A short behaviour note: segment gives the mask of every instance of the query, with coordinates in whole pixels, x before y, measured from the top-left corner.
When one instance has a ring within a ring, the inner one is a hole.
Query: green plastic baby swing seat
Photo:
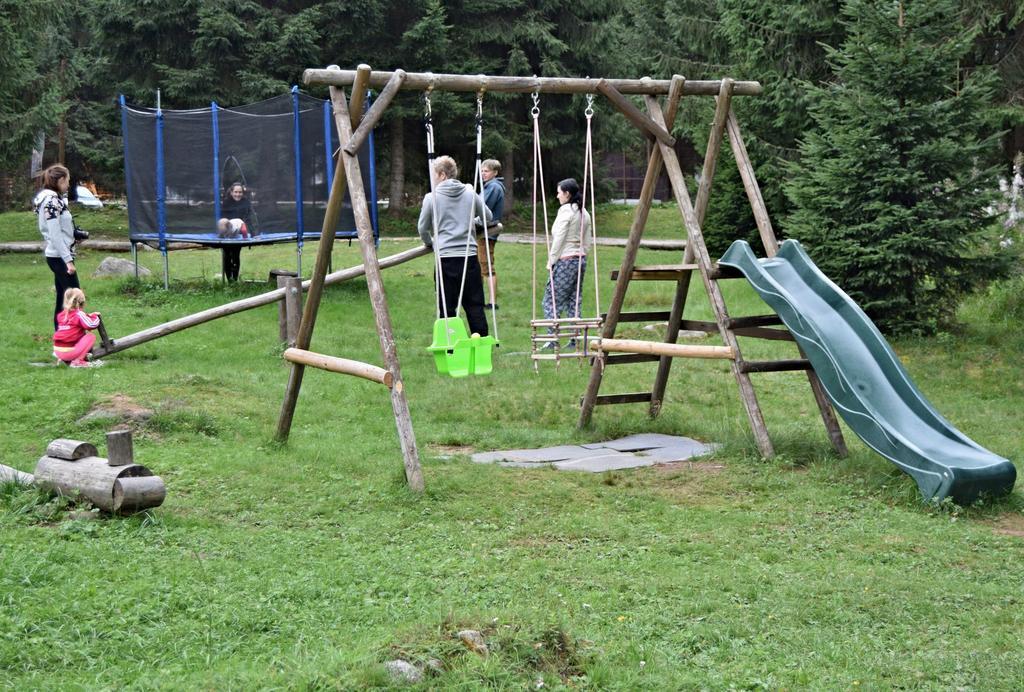
[[[492,348],[497,343],[493,336],[482,337],[469,335],[462,317],[438,318],[434,324],[432,344],[427,348],[434,356],[436,368],[439,374],[447,374],[453,377],[464,377],[471,374],[484,375],[492,372]]]

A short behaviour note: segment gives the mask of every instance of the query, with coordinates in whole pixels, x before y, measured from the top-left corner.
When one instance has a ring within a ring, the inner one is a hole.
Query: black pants
[[[227,281],[234,282],[238,280],[240,268],[240,260],[241,246],[233,245],[222,247],[222,271],[224,277]]]
[[[465,267],[465,284],[462,293],[462,307],[465,311],[470,331],[483,337],[489,334],[484,308],[484,293],[479,262],[476,256],[465,257],[441,258],[441,270],[444,292],[444,306],[446,306],[448,318],[458,316],[458,302],[463,275],[464,263],[469,262]],[[445,317],[445,310],[438,296],[441,317]]]
[[[68,274],[66,263],[60,258],[46,257],[47,263],[54,275],[56,297],[55,300],[55,309],[53,318],[54,328],[55,332],[57,328],[57,316],[63,309],[64,294],[68,288],[80,288],[80,285],[77,273],[73,274]]]

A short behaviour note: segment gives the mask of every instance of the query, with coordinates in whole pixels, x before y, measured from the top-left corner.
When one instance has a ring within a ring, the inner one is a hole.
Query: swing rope
[[[435,266],[435,295],[436,301],[435,311],[436,319],[440,319],[443,311],[443,317],[447,322],[448,316],[441,262],[438,245],[438,221],[433,164],[435,157],[435,147],[430,94],[434,86],[430,85],[424,93],[424,124],[426,136],[428,176],[431,194],[432,226]],[[447,349],[452,347],[450,330],[445,329]]]
[[[482,176],[482,142],[483,120],[483,97],[485,89],[483,85],[477,95],[476,130],[476,157],[474,183],[474,195],[479,194],[481,200],[484,200],[484,190]],[[483,225],[485,254],[488,270],[488,285],[494,288],[490,281],[490,275],[493,271],[489,241],[489,227],[485,210],[481,208],[480,218]],[[493,329],[495,342],[499,342],[498,323],[495,304],[496,298],[492,293],[490,303]],[[477,202],[474,198],[474,207]]]
[[[545,267],[550,252],[551,242],[549,232],[549,223],[544,180],[539,122],[540,111],[539,104],[539,91],[534,91],[532,95],[533,103],[531,114],[533,121],[533,182],[532,205],[532,230],[533,234],[532,251],[533,258],[532,265],[532,321],[537,321],[537,204],[539,187],[542,210],[546,253],[545,258]],[[555,298],[553,279],[549,270],[548,274],[552,292],[552,301],[553,307]]]
[[[587,106],[584,113],[586,118],[586,129],[584,175],[580,210],[579,243],[581,250],[584,246],[584,232],[587,195],[589,181],[589,188],[591,208],[590,216],[591,234],[591,242],[593,253],[593,272],[595,283],[595,316],[600,317],[600,309],[598,271],[596,243],[596,214],[594,181],[592,134],[592,119],[594,114],[593,105],[594,98],[593,94],[587,94]],[[580,269],[587,254],[585,250],[579,259],[576,281],[576,313],[573,317],[580,318],[582,309],[581,283],[582,279]]]

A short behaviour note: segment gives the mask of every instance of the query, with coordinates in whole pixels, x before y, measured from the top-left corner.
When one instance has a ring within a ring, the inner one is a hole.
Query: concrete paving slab
[[[509,461],[531,463],[545,463],[591,456],[595,454],[594,450],[575,445],[564,445],[554,447],[535,449],[523,449],[477,453],[472,456],[472,460],[478,463],[493,463],[499,461]]]
[[[661,447],[669,447],[682,443],[697,442],[689,438],[656,433],[643,433],[607,441],[582,445],[590,449],[605,447],[618,451],[628,452]]]
[[[694,441],[687,444],[677,444],[672,446],[636,451],[637,456],[653,458],[659,461],[674,461],[683,460],[706,455],[712,453],[716,448],[712,445],[707,445]]]
[[[552,463],[555,468],[565,471],[583,471],[595,473],[654,465],[659,461],[652,458],[643,458],[633,454],[625,453],[612,453],[610,454],[573,460],[563,461]]]

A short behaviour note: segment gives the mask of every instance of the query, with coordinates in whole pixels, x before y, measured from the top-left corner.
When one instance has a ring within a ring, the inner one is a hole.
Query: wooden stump
[[[124,466],[134,463],[132,435],[131,431],[126,430],[124,431],[114,431],[106,433],[108,459],[107,459],[108,466]]]

